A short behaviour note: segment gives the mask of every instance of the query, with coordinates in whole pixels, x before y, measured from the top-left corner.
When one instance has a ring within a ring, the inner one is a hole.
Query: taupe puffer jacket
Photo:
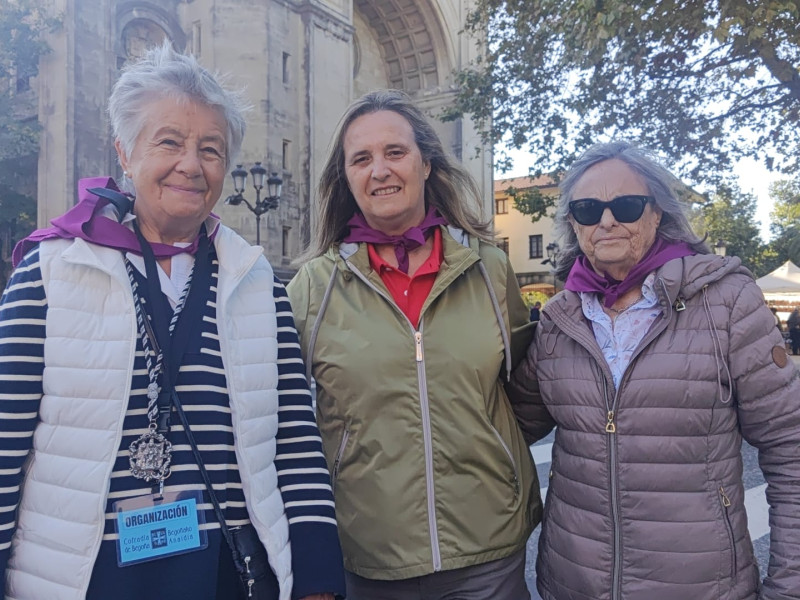
[[[543,600],[736,600],[800,598],[800,379],[786,352],[759,288],[737,258],[697,255],[671,261],[657,271],[655,286],[663,311],[637,349],[617,389],[576,294],[566,290],[547,303],[527,357],[515,373],[509,395],[528,442],[541,438],[557,424],[552,466],[537,563],[538,588]],[[759,576],[747,528],[740,449],[742,437],[758,448],[760,465],[766,478],[771,538],[769,571],[759,594]]]

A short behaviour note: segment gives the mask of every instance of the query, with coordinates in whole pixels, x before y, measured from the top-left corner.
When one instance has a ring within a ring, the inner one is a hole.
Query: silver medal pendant
[[[148,482],[152,481],[163,482],[170,474],[170,468],[172,444],[161,434],[152,429],[131,443],[129,447],[129,453],[130,469],[133,476]]]

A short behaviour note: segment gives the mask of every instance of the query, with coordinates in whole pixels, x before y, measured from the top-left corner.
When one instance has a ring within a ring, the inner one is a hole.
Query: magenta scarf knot
[[[575,260],[565,283],[565,289],[576,292],[594,292],[604,297],[603,303],[606,308],[611,307],[618,298],[634,287],[641,284],[648,274],[673,259],[697,254],[686,242],[671,242],[658,237],[645,255],[630,271],[622,281],[617,280],[605,273],[601,276],[594,270],[586,256],[582,255]]]
[[[440,225],[444,225],[448,223],[435,207],[430,207],[420,225],[407,229],[402,235],[390,235],[370,227],[362,213],[356,212],[347,223],[350,228],[349,233],[343,238],[342,242],[364,242],[376,244],[392,244],[398,263],[398,268],[403,272],[408,274],[409,264],[408,252],[424,244],[427,238],[431,235],[433,230]]]
[[[119,189],[112,177],[81,178],[78,185],[78,203],[70,210],[51,221],[51,227],[37,230],[16,244],[12,256],[12,262],[15,268],[28,251],[41,241],[56,239],[72,239],[79,238],[98,245],[141,255],[141,247],[134,231],[130,228],[100,214],[100,210],[110,201],[90,192],[90,188],[102,188],[119,193]],[[182,253],[196,253],[199,237],[187,247],[181,247],[159,243],[150,243],[156,259],[166,258]],[[219,227],[219,219],[212,214],[217,221],[208,236],[210,241],[214,239]]]

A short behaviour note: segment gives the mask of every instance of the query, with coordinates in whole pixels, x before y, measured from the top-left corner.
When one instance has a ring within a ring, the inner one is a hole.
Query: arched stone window
[[[438,26],[430,16],[425,14],[419,2],[412,0],[354,0],[356,30],[354,47],[355,53],[356,80],[364,79],[367,87],[375,87],[367,82],[376,79],[376,67],[374,59],[370,59],[373,47],[379,49],[385,71],[386,85],[392,88],[402,89],[410,93],[438,87],[442,84],[440,69],[438,64],[434,36],[441,37]],[[368,27],[367,31],[360,30],[359,20]]]
[[[186,43],[186,36],[178,23],[177,16],[161,7],[157,7],[149,4],[127,3],[119,5],[116,21],[118,35],[116,41],[117,67],[122,68],[126,62],[141,57],[146,50],[152,46],[162,44],[165,39],[169,39],[177,50],[182,51]]]
[[[156,23],[147,19],[134,19],[127,23],[122,32],[121,39],[121,44],[124,55],[126,61],[139,58],[144,55],[147,49],[156,46],[161,45],[168,36],[166,32]]]

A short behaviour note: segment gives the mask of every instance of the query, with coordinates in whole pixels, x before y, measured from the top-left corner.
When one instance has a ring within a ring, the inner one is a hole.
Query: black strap
[[[204,291],[209,289],[211,280],[209,260],[209,243],[204,225],[201,230],[190,289],[182,311],[171,336],[169,332],[169,323],[166,317],[168,306],[161,290],[155,259],[152,249],[134,222],[134,229],[140,241],[144,260],[151,308],[150,312],[156,331],[145,317],[145,330],[156,353],[161,342],[163,351],[163,368],[161,388],[158,400],[159,412],[158,431],[162,433],[169,431],[169,415],[173,405],[184,429],[223,535],[232,553],[235,565],[241,562],[241,557],[227,527],[223,511],[214,491],[212,483],[174,385],[191,332],[191,319],[183,318],[186,314],[193,315],[202,314]]]
[[[147,313],[152,317],[152,326],[144,319],[146,330],[156,353],[159,347],[163,350],[163,367],[160,384],[161,388],[158,399],[159,414],[157,431],[163,435],[168,433],[171,408],[171,391],[174,387],[180,367],[192,330],[194,319],[185,317],[185,315],[202,315],[205,292],[210,288],[211,280],[209,260],[209,242],[204,224],[201,228],[192,276],[192,283],[182,311],[171,335],[169,331],[169,304],[161,290],[155,257],[151,247],[134,221],[134,230],[139,240],[145,265],[146,279],[149,300]]]
[[[210,477],[202,459],[199,449],[190,428],[190,426],[177,393],[173,388],[171,394],[173,403],[193,452],[197,464],[212,504],[223,535],[233,555],[234,564],[238,565],[241,561],[241,557],[235,545],[230,532],[227,527],[223,511],[214,491]]]

